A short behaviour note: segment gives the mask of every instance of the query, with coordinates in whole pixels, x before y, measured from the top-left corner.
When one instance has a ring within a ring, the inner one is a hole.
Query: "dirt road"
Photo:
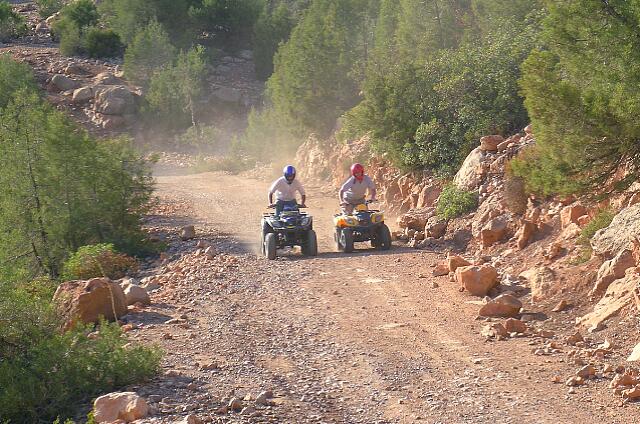
[[[133,333],[141,340],[160,341],[167,354],[164,365],[170,372],[139,391],[152,396],[156,415],[150,422],[170,422],[191,413],[210,422],[397,423],[616,423],[640,422],[637,405],[622,405],[606,388],[607,380],[574,390],[551,382],[556,374],[564,382],[578,367],[568,363],[564,354],[537,357],[531,352],[546,341],[529,337],[489,343],[478,333],[484,323],[474,319],[479,306],[468,302],[479,300],[459,291],[446,277],[431,277],[431,265],[442,259],[443,253],[419,251],[395,246],[389,253],[361,250],[349,255],[333,253],[330,218],[335,208],[334,200],[309,194],[309,212],[314,216],[320,251],[318,258],[304,258],[297,253],[286,253],[273,263],[254,254],[260,219],[266,200],[266,183],[239,177],[207,173],[187,176],[158,176],[158,193],[163,202],[182,205],[183,216],[167,218],[163,225],[194,223],[205,237],[221,251],[231,251],[238,262],[224,272],[214,264],[186,274],[186,283],[155,295],[153,310],[134,316],[140,328]],[[272,406],[253,408],[253,401],[261,389],[274,391]],[[224,406],[234,396],[244,399],[249,408],[242,413],[227,412]],[[167,319],[183,314],[184,326],[166,324]],[[185,247],[195,251],[195,240]]]

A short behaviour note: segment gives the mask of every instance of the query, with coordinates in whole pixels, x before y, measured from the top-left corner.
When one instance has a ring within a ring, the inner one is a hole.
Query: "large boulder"
[[[584,326],[592,330],[600,329],[603,323],[611,317],[616,315],[624,308],[634,304],[634,292],[640,283],[640,267],[634,267],[627,270],[624,278],[616,280],[609,285],[603,297],[595,306],[593,311],[586,315],[576,319],[576,323]]]
[[[446,232],[448,221],[437,217],[431,217],[428,221],[424,228],[425,232],[428,237],[439,238],[443,237]]]
[[[127,304],[124,292],[119,284],[107,278],[95,278],[85,281],[71,281],[60,284],[55,292],[53,300],[61,314],[65,319],[65,329],[70,328],[78,322],[89,323],[98,323],[101,317],[110,320],[116,320],[127,313]]]
[[[127,305],[132,305],[136,303],[140,303],[144,305],[149,305],[151,302],[150,297],[146,289],[137,285],[132,284],[127,286],[124,290]]]
[[[398,218],[397,222],[400,228],[406,228],[413,229],[417,231],[423,231],[427,222],[431,217],[435,216],[435,208],[431,207],[427,208],[412,210],[402,215]]]
[[[623,249],[612,259],[604,262],[601,266],[598,272],[595,285],[590,293],[590,297],[594,297],[602,295],[611,283],[616,280],[624,277],[627,269],[636,266],[635,258],[633,256],[632,250],[628,249]]]
[[[640,203],[621,210],[614,218],[609,226],[596,232],[591,241],[594,253],[602,257],[609,258],[613,257],[621,250],[628,247],[631,241],[636,237],[640,237]]]
[[[127,422],[138,420],[146,417],[149,413],[149,406],[145,400],[134,392],[116,392],[98,397],[94,402],[93,410],[94,418],[97,423],[111,423],[120,420]]]
[[[488,302],[482,306],[478,313],[478,315],[486,317],[514,317],[518,315],[523,305],[519,299],[510,294],[503,294]]]
[[[458,255],[451,255],[449,254],[447,258],[447,262],[449,271],[451,272],[455,272],[457,268],[462,267],[470,266],[472,264],[471,263],[462,257]]]
[[[494,287],[498,284],[496,269],[490,265],[484,265],[482,266],[474,266],[458,267],[456,270],[456,279],[470,294],[483,297]]]
[[[503,216],[491,220],[484,225],[480,231],[480,236],[482,243],[483,247],[489,247],[502,239],[506,235],[508,227],[507,226],[507,218]]]
[[[584,205],[577,203],[564,207],[560,212],[561,226],[563,229],[567,227],[572,223],[578,223],[578,219],[589,212]]]
[[[72,101],[75,103],[83,103],[88,101],[94,97],[93,87],[82,87],[75,90],[74,91],[72,97]]]
[[[503,137],[499,135],[491,135],[487,136],[481,137],[480,142],[480,149],[484,151],[492,152],[496,152],[498,149],[498,145],[504,141]]]
[[[519,277],[527,280],[530,286],[532,297],[532,302],[537,302],[547,297],[552,286],[555,281],[555,273],[551,268],[544,266],[542,267],[530,269],[521,273]]]
[[[80,87],[80,82],[61,74],[55,74],[51,80],[51,84],[60,91],[66,91],[75,89]]]
[[[428,185],[422,188],[419,195],[416,208],[432,207],[440,195],[443,188],[439,185],[435,184],[433,185]]]
[[[100,113],[107,115],[122,115],[135,113],[136,108],[135,95],[128,87],[120,85],[113,85],[95,89],[95,110]]]
[[[484,154],[480,147],[478,147],[469,154],[456,174],[454,178],[454,182],[458,188],[465,190],[472,191],[478,188],[482,180],[482,165],[484,161]]]
[[[517,230],[516,235],[518,249],[524,249],[528,244],[535,232],[537,227],[534,223],[528,220],[523,220],[521,227]]]

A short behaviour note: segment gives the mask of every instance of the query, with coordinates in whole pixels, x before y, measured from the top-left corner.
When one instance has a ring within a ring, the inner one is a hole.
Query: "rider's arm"
[[[268,196],[269,198],[269,203],[270,205],[273,204],[273,193],[271,192],[270,191]]]
[[[269,200],[269,204],[272,205],[273,203],[273,194],[275,193],[277,186],[279,180],[276,180],[271,186],[268,193]]]
[[[300,203],[304,206],[306,206],[306,194],[302,194],[301,196],[302,198],[302,203]]]
[[[345,192],[347,191],[349,187],[348,188],[349,183],[351,180],[351,178],[349,178],[342,186],[339,191],[339,198],[340,202],[343,202],[344,197],[343,197]]]
[[[371,187],[370,190],[371,200],[375,200],[376,198],[376,190],[375,185],[372,189]]]

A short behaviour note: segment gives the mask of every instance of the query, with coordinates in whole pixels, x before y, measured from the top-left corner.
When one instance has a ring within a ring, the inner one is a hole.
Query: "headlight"
[[[371,222],[374,223],[378,223],[383,221],[384,219],[384,215],[380,213],[376,213],[378,214],[372,214],[371,217]]]
[[[357,224],[357,220],[354,218],[350,217],[346,217],[345,220],[347,225],[352,226],[358,225]]]
[[[357,225],[357,221],[355,218],[342,216],[343,217],[338,218],[336,222],[336,226],[339,227],[346,227],[355,226]]]
[[[301,218],[301,220],[300,222],[302,226],[306,226],[310,224],[311,220],[311,217],[306,216],[306,217]]]

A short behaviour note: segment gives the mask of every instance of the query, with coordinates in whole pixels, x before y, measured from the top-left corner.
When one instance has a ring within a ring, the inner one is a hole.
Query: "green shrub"
[[[82,38],[80,29],[74,21],[68,18],[62,18],[54,23],[52,30],[54,35],[60,42],[59,48],[62,55],[69,56],[80,53],[82,45]]]
[[[161,356],[159,349],[130,344],[123,335],[118,325],[103,322],[98,328],[97,335],[89,337],[90,328],[80,326],[60,335],[51,325],[44,327],[40,316],[27,313],[26,303],[16,305],[20,313],[13,315],[14,325],[24,337],[24,348],[19,352],[4,357],[0,364],[0,420],[18,423],[39,422],[46,420],[50,422],[59,417],[63,419],[72,416],[76,411],[79,405],[102,393],[147,379],[157,373]]]
[[[76,0],[69,3],[61,9],[61,16],[70,18],[81,29],[82,29],[94,26],[98,23],[99,15],[95,4],[93,0]]]
[[[459,189],[455,184],[451,183],[445,186],[439,198],[436,210],[438,216],[445,219],[450,219],[459,217],[473,211],[477,206],[477,196],[473,193]]]
[[[64,5],[64,0],[36,0],[36,3],[38,6],[39,15],[44,19],[45,19],[62,9]]]
[[[81,52],[84,44],[84,38],[88,29],[97,25],[99,16],[95,4],[90,0],[77,0],[63,7],[60,12],[60,18],[55,21],[52,26],[52,32],[54,36],[60,40],[60,50],[63,55],[70,56]]]
[[[138,266],[137,260],[125,254],[118,253],[114,248],[113,244],[97,244],[82,247],[65,261],[63,268],[63,278],[71,280],[80,279],[86,279],[105,276],[111,279],[118,279],[124,277],[128,272],[135,271]]]
[[[171,63],[176,54],[176,50],[171,43],[168,34],[161,24],[154,20],[137,33],[127,48],[124,57],[124,61],[123,68],[125,76],[131,81],[138,85],[147,86],[152,76],[157,70],[161,69]]]
[[[87,30],[84,36],[83,41],[84,49],[90,57],[96,58],[107,57],[113,57],[121,55],[123,50],[123,46],[118,35],[112,29],[103,29],[94,27]]]
[[[591,248],[590,241],[597,231],[606,227],[609,226],[615,216],[615,214],[612,210],[607,208],[599,211],[587,225],[582,229],[581,233],[576,242],[577,244],[581,245],[590,250]]]
[[[5,1],[0,1],[0,41],[5,41],[10,38],[20,36],[25,34],[27,30],[24,18],[13,10],[13,9],[9,3]]]

